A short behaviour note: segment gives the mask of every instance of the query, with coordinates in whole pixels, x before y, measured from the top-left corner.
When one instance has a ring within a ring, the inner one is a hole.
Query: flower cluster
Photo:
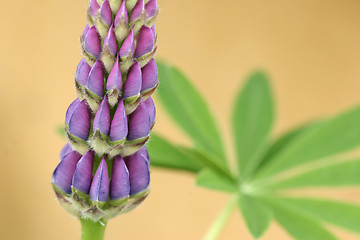
[[[156,63],[153,58],[157,48],[157,36],[154,23],[158,13],[157,0],[91,0],[88,9],[88,22],[81,37],[81,46],[83,57],[77,67],[75,78],[77,97],[70,105],[66,113],[65,122],[65,130],[68,142],[61,151],[60,156],[61,161],[55,170],[52,179],[53,187],[58,198],[63,207],[75,216],[92,219],[96,221],[101,219],[106,220],[119,214],[131,210],[144,200],[148,194],[148,189],[150,180],[149,167],[149,157],[144,144],[148,141],[150,132],[155,122],[156,110],[151,96],[158,84],[158,72]]]

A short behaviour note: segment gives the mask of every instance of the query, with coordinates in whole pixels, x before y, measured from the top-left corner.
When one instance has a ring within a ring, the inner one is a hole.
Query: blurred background
[[[159,47],[158,56],[178,66],[190,77],[209,103],[220,125],[226,142],[231,143],[231,128],[229,123],[235,95],[245,78],[255,69],[264,69],[270,75],[277,102],[277,121],[274,136],[303,122],[342,111],[360,102],[360,0],[305,0],[299,1],[277,0],[196,0],[159,0],[161,10],[157,25],[159,36]],[[86,23],[85,13],[88,0],[44,0],[30,1],[26,0],[8,1],[2,0],[0,11],[1,46],[0,73],[0,103],[1,115],[0,156],[1,162],[0,187],[2,192],[0,199],[0,238],[6,240],[20,239],[39,240],[80,239],[80,224],[60,207],[51,188],[50,177],[59,160],[58,155],[65,141],[55,130],[63,124],[66,108],[75,97],[73,78],[80,56],[79,37]],[[227,200],[226,195],[194,187],[194,179],[191,175],[152,168],[151,194],[140,208],[109,222],[106,239],[154,239],[161,240],[200,239]],[[188,139],[180,132],[159,106],[155,131],[178,143],[188,143]],[[233,216],[221,239],[252,239],[237,211]],[[342,189],[334,191],[309,191],[300,194],[320,194],[360,203],[360,190]],[[286,240],[291,238],[274,222],[262,239]],[[333,228],[336,235],[341,239],[355,240],[360,238],[348,232]],[[228,151],[233,149],[228,143]]]

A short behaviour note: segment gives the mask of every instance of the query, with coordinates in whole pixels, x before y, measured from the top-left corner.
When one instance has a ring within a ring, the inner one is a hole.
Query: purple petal
[[[76,165],[79,160],[82,156],[80,154],[74,151],[71,152],[64,156],[64,157],[54,171],[52,177],[52,183],[54,184],[63,191],[68,194],[71,194],[71,185],[73,176],[76,169]]]
[[[78,190],[86,194],[90,193],[89,192],[92,180],[93,167],[94,157],[94,152],[92,151],[88,151],[80,160],[77,164],[76,169],[76,170],[72,179],[72,186]]]
[[[133,195],[141,192],[147,189],[149,185],[150,181],[149,164],[145,157],[137,152],[137,153],[134,154],[125,158],[125,160],[127,167],[129,171],[130,187],[130,195]]]
[[[155,40],[156,36],[156,28],[154,23],[153,26],[152,25],[151,29]]]
[[[128,16],[127,9],[125,3],[125,1],[122,1],[122,3],[118,12],[116,16],[114,22],[116,28],[122,21],[124,21],[125,24],[128,25]]]
[[[150,118],[150,121],[152,125],[155,121],[156,114],[156,110],[155,105],[151,97],[150,97],[144,102],[147,108]]]
[[[76,71],[76,75],[75,77],[78,82],[83,86],[86,86],[88,78],[91,68],[85,59],[83,57],[79,63]]]
[[[97,15],[97,13],[100,8],[99,4],[98,4],[97,0],[91,0],[90,3],[90,12],[91,16],[95,19]]]
[[[137,44],[136,49],[134,54],[135,58],[138,58],[152,51],[154,47],[154,36],[152,31],[149,27],[143,26],[140,30],[140,31],[137,38]]]
[[[70,105],[67,110],[65,119],[65,123],[68,125],[69,125],[70,119],[73,114],[74,110],[80,102],[80,101],[77,97]]]
[[[91,200],[94,201],[106,202],[108,198],[109,192],[109,180],[108,169],[105,157],[101,160],[101,161],[97,170],[94,176],[91,186],[89,195]]]
[[[127,137],[129,141],[145,137],[149,135],[151,126],[150,118],[149,113],[146,106],[144,102],[142,101],[134,112],[130,115],[128,125],[129,130],[128,131],[128,137]]]
[[[146,158],[149,163],[150,161],[150,157],[147,150],[146,146],[144,146],[138,150],[138,154],[139,154]]]
[[[130,17],[130,22],[132,22],[139,18],[140,17],[144,10],[144,0],[139,0],[133,10]]]
[[[73,151],[72,146],[71,148],[70,144],[66,144],[62,149],[60,153],[60,159],[63,159],[64,156]]]
[[[87,24],[84,29],[83,32],[82,36],[83,38],[84,40],[87,33],[90,28],[88,24]]]
[[[92,26],[87,32],[87,33],[84,40],[84,47],[86,51],[96,58],[99,58],[100,56],[101,48],[100,39],[95,26]]]
[[[131,54],[131,57],[134,53],[135,46],[134,39],[134,34],[132,28],[127,37],[124,41],[124,42],[120,49],[119,54],[120,58],[124,58]]]
[[[145,7],[146,19],[148,19],[155,16],[157,12],[158,7],[157,2],[157,0],[150,0],[146,5]]]
[[[109,2],[108,0],[105,0],[102,5],[100,9],[100,16],[103,21],[109,26],[112,24],[112,13]]]
[[[69,123],[69,132],[73,135],[84,140],[87,140],[89,134],[90,126],[90,111],[86,103],[86,100],[83,100],[77,105],[72,114]]]
[[[109,136],[110,124],[110,110],[107,96],[105,96],[101,103],[101,104],[95,116],[93,124],[93,132],[94,132],[98,129],[99,129],[101,133],[107,136],[108,134]]]
[[[113,141],[117,141],[124,140],[126,137],[128,133],[128,128],[127,117],[125,109],[123,102],[123,100],[120,100],[117,107],[115,114],[111,123],[110,134],[110,140]]]
[[[123,98],[127,98],[129,97],[136,96],[140,93],[142,81],[142,75],[140,66],[136,61],[129,70],[126,81],[125,82],[123,92]]]
[[[142,83],[141,92],[151,89],[155,87],[158,81],[158,70],[157,65],[154,59],[151,59],[142,69]]]
[[[112,24],[104,40],[103,47],[103,51],[105,51],[105,49],[107,46],[111,54],[115,56],[117,53],[117,44],[115,34],[113,29],[113,25]]]
[[[122,88],[122,76],[121,71],[119,65],[119,56],[117,56],[116,59],[116,61],[111,71],[107,80],[106,86],[106,90],[109,91],[113,90],[114,89],[121,90]]]
[[[113,163],[112,175],[110,187],[110,199],[112,200],[116,200],[124,198],[130,195],[130,188],[129,173],[124,161],[121,157],[122,156],[118,156],[114,158]]]
[[[104,95],[104,71],[102,62],[99,60],[97,60],[93,66],[89,74],[89,76],[87,86],[90,91],[101,97]]]

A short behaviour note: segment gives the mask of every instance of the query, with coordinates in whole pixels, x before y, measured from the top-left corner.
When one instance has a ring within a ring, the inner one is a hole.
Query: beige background
[[[360,1],[356,0],[224,0],[220,1],[210,0],[160,0],[161,12],[158,24],[160,42],[158,56],[171,62],[183,69],[205,96],[222,127],[227,143],[231,142],[229,119],[235,94],[249,72],[255,69],[265,69],[271,76],[278,106],[278,114],[275,135],[292,126],[317,117],[335,113],[360,102]],[[58,154],[65,141],[55,133],[56,126],[62,124],[67,106],[75,97],[73,78],[77,64],[80,59],[79,37],[85,25],[85,15],[87,0],[39,0],[35,1],[23,0],[9,1],[1,0],[0,15],[0,77],[1,81],[0,94],[1,125],[0,146],[1,171],[0,178],[0,238],[6,240],[24,239],[37,240],[79,239],[80,229],[78,222],[61,209],[56,201],[50,185],[50,176],[58,161]],[[196,188],[191,175],[152,169],[152,194],[138,210],[110,221],[107,232],[107,239],[152,239],[161,240],[200,239],[227,199],[226,195]],[[169,120],[163,110],[159,109],[156,130],[177,142],[188,143],[186,139]],[[221,239],[252,239],[237,212],[231,220]],[[352,190],[326,191],[327,195],[348,199],[360,203],[360,192]],[[269,231],[262,239],[285,240],[289,238],[276,224],[272,224]],[[335,233],[342,239],[360,239],[350,233],[335,228]]]

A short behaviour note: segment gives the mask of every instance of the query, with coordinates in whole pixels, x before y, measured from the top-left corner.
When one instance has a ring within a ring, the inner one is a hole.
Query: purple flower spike
[[[80,101],[78,98],[74,100],[70,105],[67,110],[65,119],[65,123],[68,125],[69,125],[70,119],[73,114],[74,110],[80,102]]]
[[[122,88],[122,76],[121,71],[119,65],[119,56],[117,56],[116,59],[116,61],[111,71],[107,80],[106,86],[106,90],[109,91],[116,89],[120,91]]]
[[[150,118],[150,119],[151,124],[152,126],[155,121],[156,114],[156,110],[155,105],[151,97],[150,97],[144,102],[147,108]]]
[[[149,27],[143,26],[140,30],[140,31],[137,38],[137,44],[136,49],[134,55],[135,58],[138,58],[152,51],[154,47],[154,36],[152,31]]]
[[[148,188],[150,181],[149,164],[146,158],[138,152],[136,152],[136,153],[132,155],[125,158],[125,160],[127,167],[129,171],[130,187],[130,195],[134,195],[148,189]]]
[[[76,170],[72,179],[72,186],[76,189],[86,194],[90,193],[89,192],[92,180],[93,167],[94,157],[95,155],[93,151],[88,151],[80,160],[77,164],[76,169]]]
[[[91,68],[85,59],[83,57],[79,63],[76,72],[76,77],[75,75],[76,81],[78,81],[82,86],[86,86],[88,78]]]
[[[148,64],[143,67],[142,70],[142,83],[141,92],[143,92],[149,90],[153,88],[157,85],[158,79],[158,70],[157,65],[154,59],[151,59]]]
[[[110,134],[110,141],[120,141],[125,139],[128,133],[128,128],[127,117],[124,105],[122,100],[120,100],[117,107],[115,114],[111,123]]]
[[[130,115],[128,125],[129,131],[127,139],[130,141],[146,137],[149,135],[151,126],[150,118],[149,113],[146,106],[144,102],[142,101],[134,112]]]
[[[123,22],[124,23],[127,25],[128,25],[128,14],[127,9],[125,3],[125,1],[122,1],[122,3],[119,9],[119,11],[118,11],[114,21],[115,27],[116,27]]]
[[[101,160],[101,161],[95,174],[91,185],[90,192],[89,196],[92,201],[105,202],[107,201],[109,193],[109,180],[108,169],[105,157]]]
[[[147,159],[148,162],[150,162],[150,159],[146,146],[143,146],[142,148],[138,150],[138,153]]]
[[[63,159],[64,156],[73,151],[70,145],[71,144],[66,144],[62,149],[60,153],[60,160]]]
[[[90,127],[90,118],[91,116],[90,111],[86,103],[86,100],[84,100],[79,103],[78,103],[73,112],[73,113],[70,118],[69,123],[69,132],[73,135],[84,140],[87,140],[88,138]]]
[[[130,195],[130,188],[129,173],[124,161],[121,157],[122,156],[118,156],[114,158],[113,163],[112,175],[110,187],[110,199],[112,200],[116,200],[124,198]]]
[[[96,94],[97,96],[102,97],[103,97],[104,93],[104,71],[102,62],[99,60],[97,60],[93,66],[90,72],[88,80],[87,87],[90,91]]]
[[[90,3],[90,14],[93,18],[94,19],[96,18],[98,11],[100,8],[99,4],[98,4],[97,0],[91,0]]]
[[[121,59],[125,58],[130,55],[131,57],[134,53],[135,48],[134,35],[133,31],[132,29],[129,33],[129,34],[125,40],[121,48],[120,47],[119,55]]]
[[[71,185],[73,176],[76,169],[76,165],[79,160],[82,156],[80,154],[74,151],[72,151],[72,152],[64,156],[64,157],[59,164],[53,173],[52,178],[52,183],[67,194],[71,194]]]
[[[146,5],[145,7],[146,19],[149,19],[155,16],[157,12],[158,8],[157,0],[150,0]]]
[[[136,62],[135,62],[130,69],[126,79],[123,91],[123,97],[124,99],[129,98],[134,96],[138,96],[140,92],[142,83],[142,75],[140,65]]]
[[[135,6],[131,14],[130,18],[130,22],[132,22],[136,20],[141,17],[142,14],[144,10],[144,0],[139,0]]]
[[[104,40],[103,47],[103,53],[107,47],[108,48],[111,54],[114,56],[117,54],[117,44],[115,35],[113,27],[113,25],[112,24]]]
[[[95,26],[92,26],[87,32],[87,33],[84,40],[84,45],[85,51],[86,51],[96,58],[98,59],[100,56],[101,48],[100,39]]]
[[[110,125],[110,110],[107,96],[105,96],[101,103],[101,104],[95,116],[93,124],[93,132],[97,132],[95,131],[98,130],[103,134],[107,136],[109,135]]]
[[[102,3],[100,10],[100,16],[103,21],[109,26],[112,24],[112,13],[109,2],[110,1],[106,0]]]

